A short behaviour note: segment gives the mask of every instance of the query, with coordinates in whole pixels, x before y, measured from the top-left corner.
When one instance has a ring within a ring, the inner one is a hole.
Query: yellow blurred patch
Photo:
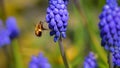
[[[78,51],[76,47],[72,45],[71,47],[66,50],[66,54],[69,61],[73,61],[76,56],[77,56],[78,52]]]
[[[29,6],[34,6],[37,1],[38,0],[4,0],[5,5],[4,3],[6,14],[9,16],[14,15],[16,13],[16,9],[19,8],[24,8],[28,6],[31,7]]]
[[[68,61],[71,62],[74,60],[78,53],[78,51],[76,47],[72,45],[72,46],[67,49],[66,50],[66,56]],[[60,57],[58,59],[60,60],[58,62],[61,64],[63,64],[62,58],[60,54]]]

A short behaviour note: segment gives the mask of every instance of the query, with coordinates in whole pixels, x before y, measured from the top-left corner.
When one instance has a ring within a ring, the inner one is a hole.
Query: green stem
[[[112,60],[112,53],[110,51],[108,54],[108,58],[109,68],[114,68]]]
[[[91,44],[90,40],[91,40],[90,34],[88,26],[88,21],[86,16],[84,12],[80,3],[80,0],[73,0],[73,2],[76,8],[79,13],[80,18],[81,16],[81,21],[83,22],[81,22],[83,26],[84,31],[86,35],[85,34],[85,39],[86,43],[84,44],[88,47],[85,47],[84,51],[87,53],[88,51],[88,54],[91,49],[91,47],[87,45],[90,45]],[[84,55],[86,55],[85,53]]]
[[[62,42],[62,38],[60,37],[59,41],[58,41],[60,49],[61,54],[65,67],[65,68],[69,68],[69,67],[66,56]]]
[[[19,47],[18,43],[16,39],[12,40],[12,42],[11,47],[13,56],[15,67],[16,68],[24,68],[22,62],[23,64],[22,60],[19,49]]]

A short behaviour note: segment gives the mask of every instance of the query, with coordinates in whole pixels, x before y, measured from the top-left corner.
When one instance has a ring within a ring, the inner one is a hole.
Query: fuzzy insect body
[[[36,23],[35,30],[35,34],[37,37],[41,37],[42,35],[42,31],[44,30],[48,30],[43,27],[43,22],[41,20],[37,25]]]

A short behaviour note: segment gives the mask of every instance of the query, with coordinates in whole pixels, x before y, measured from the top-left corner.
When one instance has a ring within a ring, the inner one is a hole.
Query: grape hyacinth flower
[[[13,39],[19,36],[20,32],[18,27],[17,24],[16,18],[12,17],[8,17],[6,21],[6,27],[10,33],[10,39]]]
[[[97,63],[96,58],[93,52],[88,53],[90,54],[85,58],[84,64],[84,68],[97,68]]]
[[[9,45],[11,41],[10,42],[9,34],[10,34],[8,30],[3,27],[3,24],[1,19],[0,22],[0,47],[2,47],[6,45]]]
[[[120,47],[117,48],[119,49],[114,50],[116,51],[112,53],[112,57],[113,65],[116,66],[120,66],[120,48],[119,50]]]
[[[29,64],[29,68],[51,68],[51,66],[48,61],[46,57],[45,58],[41,52],[38,56],[39,57],[33,56],[32,57],[32,58]]]
[[[50,36],[53,36],[54,34],[54,42],[59,41],[57,40],[61,37],[60,36],[63,38],[66,38],[66,32],[68,23],[68,19],[69,15],[67,9],[68,0],[49,0],[49,5],[47,9],[46,20],[46,21],[48,24],[48,26],[51,31],[50,32]]]
[[[120,47],[120,7],[118,5],[117,0],[106,0],[106,4],[103,8],[103,10],[99,17],[100,21],[99,23],[100,35],[102,39],[101,41],[101,45],[107,50],[111,52],[114,52],[116,47]]]

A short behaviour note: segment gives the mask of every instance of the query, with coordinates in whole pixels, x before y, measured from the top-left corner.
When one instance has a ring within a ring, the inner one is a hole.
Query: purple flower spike
[[[11,41],[10,40],[9,36],[10,34],[8,30],[4,28],[2,21],[1,19],[0,22],[0,47],[2,47],[6,45],[9,45]]]
[[[51,66],[48,61],[46,57],[43,57],[45,56],[41,53],[36,57],[37,56],[32,56],[32,58],[29,64],[29,68],[51,68]]]
[[[13,17],[8,17],[8,19],[6,21],[6,26],[7,28],[10,33],[10,39],[13,39],[19,36],[20,33],[19,28],[18,28],[16,19]]]
[[[47,9],[46,20],[47,24],[48,23],[50,24],[48,25],[51,31],[50,30],[50,35],[53,36],[54,34],[54,42],[57,42],[59,40],[60,36],[63,38],[67,37],[66,36],[66,32],[67,26],[68,21],[67,23],[69,16],[69,12],[68,14],[67,8],[68,0],[49,0],[49,5]]]
[[[103,10],[99,17],[100,20],[99,25],[100,33],[102,40],[101,41],[101,45],[107,50],[111,52],[114,52],[115,51],[115,47],[118,46],[120,47],[120,45],[118,45],[120,41],[119,38],[120,40],[120,34],[119,36],[120,28],[120,15],[119,17],[120,11],[120,7],[118,5],[117,0],[106,0],[106,4],[103,8]]]
[[[115,51],[111,54],[113,55],[112,58],[113,64],[116,66],[120,66],[120,47],[116,47]]]
[[[84,64],[84,68],[98,68],[96,58],[93,52],[88,53],[90,54],[85,58]]]

